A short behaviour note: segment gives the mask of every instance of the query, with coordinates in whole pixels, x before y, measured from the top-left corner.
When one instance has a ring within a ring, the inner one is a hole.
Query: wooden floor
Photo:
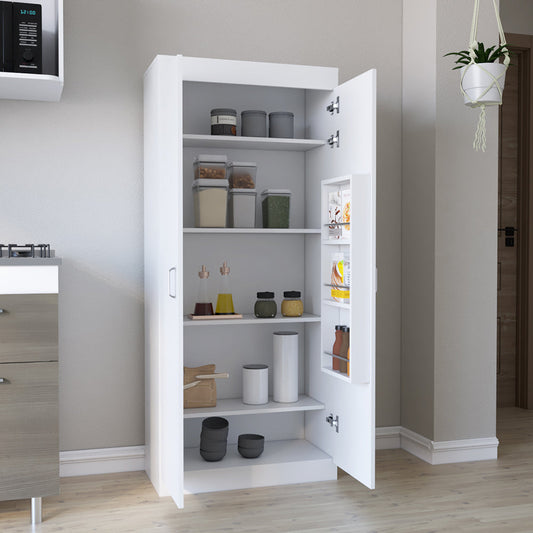
[[[533,531],[533,412],[509,408],[499,411],[498,432],[500,443],[499,460],[436,466],[431,466],[401,450],[377,451],[376,490],[370,491],[345,474],[337,481],[185,496],[185,510],[177,510],[169,498],[158,498],[143,472],[61,479],[61,496],[43,499],[43,524],[32,529],[29,523],[29,501],[0,502],[0,528],[1,532],[155,532],[203,533],[230,532],[351,532],[380,533],[451,532],[516,533]]]

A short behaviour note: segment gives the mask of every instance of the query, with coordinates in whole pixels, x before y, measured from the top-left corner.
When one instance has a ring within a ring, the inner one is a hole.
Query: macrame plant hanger
[[[479,63],[475,65],[486,73],[492,81],[481,94],[476,97],[472,97],[463,87],[463,83],[465,76],[470,68],[475,64],[475,50],[478,46],[477,39],[477,33],[479,9],[479,0],[475,0],[473,17],[470,35],[469,50],[471,61],[462,71],[460,86],[466,105],[480,108],[480,114],[477,127],[474,138],[473,146],[476,151],[481,149],[484,153],[486,149],[486,111],[485,109],[487,105],[501,105],[502,99],[503,88],[505,77],[505,72],[510,62],[509,52],[504,50],[505,57],[503,63],[505,67],[502,74],[497,76],[490,72]],[[496,0],[493,0],[493,4],[500,37],[500,46],[506,45],[506,40],[498,10]],[[499,94],[499,102],[489,102],[483,101],[483,97],[495,87]]]

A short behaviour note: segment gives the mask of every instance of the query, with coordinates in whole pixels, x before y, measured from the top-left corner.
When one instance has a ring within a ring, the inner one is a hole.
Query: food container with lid
[[[294,114],[290,112],[281,111],[277,112],[273,112],[269,114],[269,137],[274,138],[294,138]]]
[[[225,135],[236,136],[237,128],[237,112],[235,109],[227,108],[216,108],[211,110],[211,135]]]
[[[262,191],[261,196],[263,223],[263,228],[289,228],[290,216],[290,205],[291,191],[283,189],[266,189]]]
[[[228,175],[230,188],[243,189],[254,189],[257,169],[257,164],[254,162],[239,162],[233,161],[228,164]]]
[[[238,228],[255,228],[256,189],[229,189],[229,199],[228,220],[229,227]]]
[[[266,118],[266,112],[261,110],[247,110],[241,112],[241,135],[249,137],[267,137]]]
[[[299,317],[303,315],[303,303],[301,299],[301,291],[286,291],[282,294],[284,295],[284,300],[282,301],[281,310],[282,315],[288,317]]]
[[[200,154],[195,157],[193,162],[194,172],[194,179],[226,179],[227,155]]]
[[[276,303],[274,299],[274,292],[264,291],[266,292],[257,292],[257,300],[254,306],[254,313],[257,318],[274,318],[277,313],[277,307]]]
[[[195,179],[192,185],[194,201],[195,223],[195,227],[226,227],[227,205],[227,200],[229,183],[227,179]]]
[[[243,403],[248,404],[256,405],[268,403],[268,366],[265,364],[245,364],[242,369],[243,387]]]

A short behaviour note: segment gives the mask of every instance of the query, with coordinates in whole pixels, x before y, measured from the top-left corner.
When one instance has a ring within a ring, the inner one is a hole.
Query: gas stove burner
[[[15,258],[50,258],[51,256],[50,244],[24,244],[26,245],[11,244],[5,245],[0,243],[0,258],[4,257]]]

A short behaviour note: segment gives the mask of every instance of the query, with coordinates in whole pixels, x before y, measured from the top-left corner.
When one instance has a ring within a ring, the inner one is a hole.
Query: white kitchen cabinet
[[[375,416],[375,171],[376,75],[374,69],[338,86],[338,69],[157,55],[144,77],[145,207],[146,457],[146,470],[159,495],[171,495],[179,507],[183,506],[183,494],[336,478],[338,466],[369,487],[374,488]],[[256,228],[195,228],[191,187],[193,157],[200,153],[226,154],[229,160],[258,162],[257,189],[280,188],[292,190],[290,229],[262,229],[258,196]],[[241,367],[248,363],[272,363],[272,332],[288,329],[299,332],[299,400],[293,404],[269,403],[263,406],[247,406],[241,403]],[[210,136],[210,109],[223,106],[241,110],[292,111],[295,116],[295,139]],[[214,303],[218,270],[224,260],[229,262],[235,309],[246,316],[241,320],[192,321],[187,318],[195,303],[198,270],[203,263],[211,273]],[[198,366],[215,362],[218,371],[230,372],[230,380],[218,380],[217,408],[183,410],[183,366]],[[327,242],[322,189],[339,185],[352,190],[352,229],[350,238],[334,244]],[[203,462],[198,453],[201,419],[211,415],[226,416],[231,421],[227,456],[218,463]],[[256,319],[252,313],[257,291],[275,291],[278,308],[285,290],[301,290],[306,313],[298,318]],[[329,251],[346,249],[350,255],[352,267],[350,304],[337,304],[328,301],[327,266]],[[331,370],[332,328],[339,320],[351,326],[350,376]],[[239,433],[263,433],[266,438],[264,454],[256,460],[240,458],[234,446]]]
[[[14,72],[0,72],[0,98],[5,99],[45,101],[56,102],[60,100],[64,84],[63,31],[63,0],[17,0],[23,3],[37,3],[42,5],[42,46],[43,68],[42,74],[33,74]]]

